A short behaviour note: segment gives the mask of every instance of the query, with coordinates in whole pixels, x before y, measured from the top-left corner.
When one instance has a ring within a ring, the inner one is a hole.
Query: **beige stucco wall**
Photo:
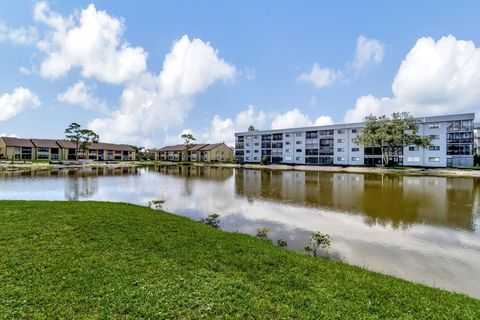
[[[209,151],[209,161],[233,161],[233,150],[224,144],[221,144],[214,149]]]

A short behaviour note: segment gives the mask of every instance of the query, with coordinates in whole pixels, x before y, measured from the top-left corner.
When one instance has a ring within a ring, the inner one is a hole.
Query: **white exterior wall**
[[[305,164],[305,141],[306,131],[298,131],[293,134],[294,136],[294,143],[293,145],[294,157],[293,159],[295,164]],[[300,152],[296,151],[300,149]]]
[[[306,160],[306,132],[310,131],[333,130],[333,140],[334,144],[333,161],[334,165],[364,165],[365,161],[364,148],[354,143],[353,141],[360,131],[362,126],[361,122],[356,124],[334,125],[293,129],[277,130],[266,130],[268,131],[238,133],[237,136],[244,136],[244,162],[249,163],[258,163],[262,160],[261,151],[261,136],[266,134],[270,135],[282,133],[283,137],[282,142],[283,142],[282,151],[283,163],[292,164],[305,164]],[[432,140],[432,145],[441,148],[438,150],[429,150],[429,148],[424,149],[419,147],[418,150],[410,150],[409,146],[405,147],[403,151],[403,165],[408,166],[443,167],[447,166],[449,156],[447,156],[447,126],[449,121],[470,120],[474,118],[473,114],[456,115],[429,117],[420,119],[419,128],[419,134],[422,136],[434,135],[439,137]],[[438,128],[431,125],[438,123]],[[358,148],[358,151],[353,151],[352,148]],[[312,140],[319,141],[320,137]],[[357,133],[351,132],[356,129]],[[344,130],[340,134],[339,130]],[[340,143],[339,139],[344,139]],[[342,148],[341,152],[338,148]]]
[[[333,163],[336,165],[348,165],[348,153],[349,147],[348,134],[348,130],[344,129],[335,129],[334,132],[334,154]],[[344,132],[342,133],[339,132]],[[341,151],[338,150],[340,149]]]
[[[284,163],[294,163],[294,153],[295,149],[294,142],[294,134],[290,133],[284,133],[283,136],[283,159]]]

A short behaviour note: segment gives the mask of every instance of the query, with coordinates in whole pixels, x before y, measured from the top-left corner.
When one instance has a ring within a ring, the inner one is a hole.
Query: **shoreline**
[[[229,168],[260,169],[287,171],[307,171],[322,172],[345,173],[372,174],[395,174],[406,175],[429,176],[462,177],[467,177],[480,178],[480,169],[437,168],[414,167],[396,168],[367,167],[361,166],[326,166],[304,165],[269,164],[265,165],[259,164],[212,163],[198,163],[192,162],[187,164],[178,162],[158,161],[131,161],[127,162],[119,162],[114,164],[101,162],[89,164],[77,165],[61,165],[46,163],[0,163],[0,172],[5,171],[24,171],[39,170],[62,169],[97,168],[115,168],[138,167],[154,165],[178,166],[222,167]]]
[[[422,168],[424,167],[412,168],[408,167],[402,168],[389,168],[373,167],[351,166],[344,167],[340,166],[320,166],[298,165],[272,164],[265,165],[259,164],[245,164],[223,163],[191,163],[192,166],[221,167],[251,169],[261,169],[287,171],[309,171],[322,172],[345,173],[376,174],[396,174],[407,175],[430,176],[464,177],[480,178],[480,169],[435,168]],[[183,164],[175,162],[150,162],[151,165],[171,165],[182,166]]]

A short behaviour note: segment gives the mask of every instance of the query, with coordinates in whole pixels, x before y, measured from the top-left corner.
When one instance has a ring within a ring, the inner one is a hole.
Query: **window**
[[[250,160],[250,157],[246,157],[246,160]]]
[[[344,148],[337,148],[337,152],[344,152]]]
[[[337,157],[337,161],[345,161],[345,158],[343,157]]]
[[[285,151],[286,153],[290,153],[290,149],[286,149]]]
[[[440,157],[429,157],[429,162],[440,162]]]
[[[440,127],[439,123],[431,123],[433,124],[429,124],[429,128],[432,129],[439,128]]]
[[[344,143],[345,141],[345,139],[337,139],[337,143]]]
[[[256,135],[255,134],[254,139],[259,139],[259,137],[260,136]]]
[[[290,134],[288,133],[284,135],[286,136],[284,137],[290,137]]]
[[[296,137],[301,137],[302,135],[302,133],[298,132],[294,135],[296,135]]]
[[[290,145],[290,141],[286,141],[285,143],[286,145]]]
[[[351,160],[355,162],[359,161],[361,159],[358,157],[352,157]]]
[[[351,132],[353,133],[357,133],[357,129],[352,129]]]
[[[351,149],[353,153],[354,152],[359,152],[360,149],[356,147],[355,147]]]
[[[257,142],[253,144],[255,145],[253,146],[259,146],[259,143]]]
[[[409,146],[409,151],[418,151],[419,149],[419,147],[417,146]]]
[[[301,161],[302,159],[302,157],[296,157],[295,160],[297,161]]]
[[[40,152],[49,152],[49,148],[45,148],[41,147],[43,148],[38,148],[37,151]]]
[[[418,157],[407,157],[407,161],[410,162],[420,162],[420,158]]]
[[[250,146],[250,143],[246,143],[246,146]]]
[[[254,160],[258,160],[258,157],[254,157]]]
[[[296,144],[302,144],[302,141],[296,141]]]
[[[301,153],[302,151],[302,149],[296,149],[296,151],[294,152]]]
[[[433,140],[436,139],[440,139],[440,136],[438,135],[432,135],[428,136]]]
[[[254,153],[259,153],[259,150],[254,150]]]
[[[337,130],[337,133],[340,134],[344,134],[345,132],[345,130],[341,129]]]
[[[39,159],[47,159],[49,158],[48,154],[38,154],[37,157]]]
[[[246,153],[250,153],[250,150],[246,150]]]
[[[429,151],[439,151],[440,150],[440,146],[429,146]]]

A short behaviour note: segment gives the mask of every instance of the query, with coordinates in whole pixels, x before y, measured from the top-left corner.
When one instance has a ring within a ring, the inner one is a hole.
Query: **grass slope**
[[[480,301],[371,272],[349,265],[311,257],[279,248],[270,243],[246,235],[223,232],[182,217],[137,206],[118,203],[18,201],[0,201],[0,318],[231,318],[280,319],[284,318],[327,319],[399,318],[420,319],[426,318],[445,319],[480,319]]]

